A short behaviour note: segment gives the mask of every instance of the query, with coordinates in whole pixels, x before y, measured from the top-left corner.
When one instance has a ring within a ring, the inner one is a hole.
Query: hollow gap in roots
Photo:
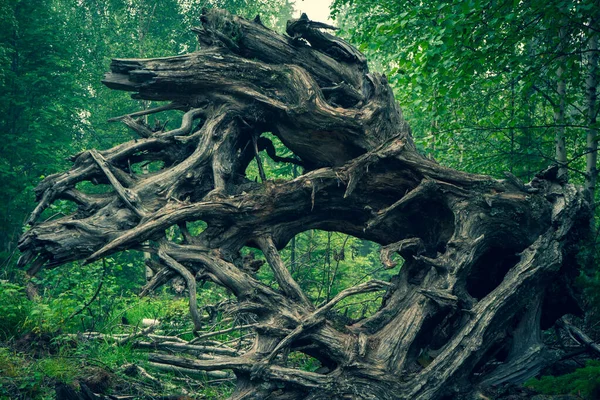
[[[292,351],[288,353],[290,354],[280,356],[283,362],[287,367],[296,368],[304,371],[320,373],[324,374],[329,372],[329,368],[323,366],[320,361],[316,358],[305,353],[300,351]]]
[[[291,180],[303,173],[303,168],[300,166],[289,161],[297,158],[291,150],[284,145],[278,137],[269,132],[264,132],[257,140],[258,154],[267,180],[280,181]],[[260,182],[261,180],[258,164],[254,156],[253,142],[251,140],[244,151],[249,151],[252,156],[252,159],[247,166],[245,172],[246,178],[252,181]]]
[[[110,193],[114,190],[111,184],[105,183],[87,181],[77,182],[75,188],[85,194],[105,194]]]
[[[517,254],[523,249],[512,246],[493,246],[482,255],[478,259],[473,265],[471,273],[467,278],[466,287],[469,294],[474,298],[478,300],[482,299],[496,288],[503,280],[505,276],[512,267],[519,262],[520,257]]]
[[[159,171],[163,169],[165,165],[164,161],[157,160],[153,161],[145,161],[133,164],[130,167],[130,173],[133,173],[142,175],[151,174]]]
[[[357,238],[343,233],[318,230],[308,230],[294,236],[279,253],[284,264],[311,302],[317,306],[325,304],[343,290],[374,279],[389,281],[397,272],[397,268],[387,270],[382,264],[380,258],[380,245],[374,242]],[[381,308],[382,300],[386,292],[383,290],[374,292],[357,294],[341,300],[328,314],[327,318],[339,329],[344,330],[345,326],[371,316]],[[254,274],[257,278],[270,287],[279,289],[271,268],[266,264],[264,256],[261,251],[254,248],[244,247],[241,252],[244,269]],[[400,266],[403,260],[399,256]]]

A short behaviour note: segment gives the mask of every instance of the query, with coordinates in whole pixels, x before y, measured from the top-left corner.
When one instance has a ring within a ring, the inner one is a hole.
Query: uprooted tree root
[[[569,291],[576,272],[575,246],[587,233],[590,210],[579,188],[560,181],[551,167],[526,185],[510,174],[505,181],[448,169],[419,154],[385,77],[369,71],[364,56],[344,41],[323,31],[329,27],[304,17],[289,22],[286,37],[265,28],[258,18],[251,22],[216,9],[204,12],[198,34],[202,50],[182,56],[152,59],[114,59],[103,83],[110,88],[134,92],[135,99],[170,101],[167,105],[118,118],[139,134],[139,138],[104,151],[90,150],[74,156],[71,171],[46,177],[36,190],[39,204],[28,221],[34,226],[20,239],[21,265],[30,265],[30,274],[75,260],[90,262],[129,248],[152,252],[161,266],[155,285],[175,275],[183,276],[190,290],[192,318],[196,319],[196,281],[211,281],[228,289],[238,298],[237,311],[256,315],[256,338],[248,353],[193,360],[172,356],[153,359],[155,363],[202,371],[232,370],[238,380],[232,399],[430,399],[457,398],[479,386],[524,382],[557,357],[541,343],[541,330],[563,315],[577,310]],[[338,231],[381,244],[383,265],[397,267],[390,255],[398,252],[406,261],[391,282],[373,281],[345,289],[326,304],[313,305],[282,261],[279,252],[295,234],[311,229]],[[260,162],[256,152],[269,147],[263,132],[273,132],[294,154],[294,161],[275,157],[277,162],[296,162],[305,172],[294,180],[253,182],[244,175],[253,158]],[[337,327],[329,320],[330,310],[346,296],[382,290],[386,292],[380,311],[349,326]],[[261,249],[278,283],[278,290],[264,285],[254,275],[257,266],[247,266],[239,251],[244,245]],[[184,111],[181,127],[167,132],[162,125],[153,128],[133,118],[169,110]],[[73,215],[37,224],[41,212],[57,199],[73,200],[79,207]],[[319,360],[322,372],[308,372],[285,366],[283,353],[297,350]],[[112,193],[88,194],[75,188],[81,181],[112,185]],[[156,161],[163,162],[158,172],[137,174],[131,165]],[[203,220],[208,226],[200,235],[191,235],[185,224]],[[165,237],[165,229],[178,225],[184,240],[178,243]]]

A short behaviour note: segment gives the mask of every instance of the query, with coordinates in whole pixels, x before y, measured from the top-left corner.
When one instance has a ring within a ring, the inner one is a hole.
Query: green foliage
[[[113,371],[118,371],[120,367],[129,363],[135,363],[145,365],[148,356],[144,353],[134,351],[130,345],[120,346],[116,346],[112,343],[105,342],[85,341],[79,344],[77,348],[71,352],[72,356],[78,358],[82,358],[89,360],[95,364]]]
[[[555,377],[553,376],[544,376],[538,379],[532,379],[525,384],[543,394],[551,395],[566,394],[575,394],[585,399],[594,400],[600,393],[600,361],[596,360],[589,360],[584,368],[580,368],[569,374]]]
[[[130,299],[131,305],[127,307],[123,314],[132,326],[140,326],[143,319],[155,319],[169,325],[174,324],[182,330],[187,329],[191,329],[191,322],[189,316],[189,300],[186,298],[173,298],[173,295],[164,292],[150,298],[136,299]]]
[[[37,360],[20,353],[16,353],[6,347],[0,347],[0,399],[23,399],[50,400],[55,398],[54,387],[54,382],[72,383],[82,372],[75,360],[61,357],[48,357]]]
[[[0,242],[6,255],[12,250],[12,246],[20,234],[24,215],[31,209],[33,197],[31,191],[40,178],[66,166],[65,161],[76,131],[81,124],[79,112],[85,101],[84,93],[76,77],[83,66],[76,47],[66,45],[71,39],[72,30],[56,29],[67,24],[66,16],[57,10],[50,1],[17,0],[5,2],[0,2],[0,13],[2,20],[0,27],[0,56],[5,61],[0,63],[0,91],[4,94],[0,98],[0,130],[3,136],[0,161],[0,173],[3,185],[0,200],[4,206],[0,212],[0,223],[4,227],[0,232]]]
[[[321,304],[330,300],[343,290],[367,281],[371,279],[377,279],[388,281],[399,270],[386,270],[381,264],[379,257],[380,246],[374,243],[359,239],[340,233],[315,230],[310,230],[297,235],[285,248],[280,251],[284,263],[289,266],[291,274],[314,304]],[[382,293],[367,293],[352,296],[341,301],[334,309],[346,318],[353,319],[359,319],[372,314],[381,306]],[[263,267],[257,273],[258,278],[268,285],[278,288],[271,268]],[[256,258],[264,258],[260,251],[246,248],[246,252],[253,252]]]
[[[579,282],[584,292],[584,296],[587,302],[587,310],[590,322],[596,327],[600,324],[600,270],[596,268],[595,271],[583,272],[579,278]]]
[[[56,381],[68,384],[73,384],[80,371],[80,367],[72,362],[74,361],[61,357],[47,357],[49,358],[44,358],[38,361],[36,366],[42,374],[46,377],[52,378]]]
[[[41,295],[32,302],[32,308],[25,325],[31,330],[38,333],[44,332],[88,330],[98,329],[111,323],[117,311],[131,301],[131,290],[136,289],[143,281],[143,269],[141,261],[128,260],[128,254],[124,254],[118,257],[112,258],[83,267],[78,263],[71,263],[60,268],[49,270],[45,270],[31,281],[38,286]],[[95,299],[83,311],[83,306],[93,299]]]
[[[474,172],[496,175],[507,169],[525,180],[554,160],[554,134],[557,128],[554,116],[559,99],[556,90],[556,70],[561,65],[566,65],[564,77],[567,82],[567,142],[571,168],[582,170],[585,145],[586,109],[582,107],[587,67],[584,55],[589,34],[586,28],[594,2],[590,0],[580,2],[558,1],[499,2],[490,0],[454,1],[424,1],[416,3],[409,1],[335,0],[334,13],[342,28],[342,34],[358,46],[372,62],[376,70],[385,72],[410,123],[417,143],[421,149],[448,165]],[[560,28],[566,30],[562,54],[557,52]],[[581,175],[574,174],[575,179],[581,179]]]
[[[233,387],[229,385],[225,384],[224,385],[214,386],[208,386],[204,387],[200,395],[199,399],[225,399],[230,397],[233,392]]]
[[[300,352],[291,352],[287,358],[288,366],[301,369],[305,371],[314,372],[321,367],[321,363],[316,359],[305,354]]]
[[[24,332],[27,319],[30,314],[32,306],[26,296],[24,289],[20,286],[4,281],[0,281],[0,303],[2,306],[2,313],[0,313],[0,340],[18,336]]]
[[[189,301],[187,297],[178,298],[165,289],[153,296],[141,300],[131,293],[112,297],[120,287],[116,280],[105,277],[105,283],[96,300],[89,305],[84,312],[71,319],[66,318],[82,306],[81,298],[88,296],[97,286],[97,281],[92,286],[91,281],[99,277],[92,272],[87,279],[80,276],[68,277],[53,271],[35,280],[43,295],[30,302],[25,298],[22,287],[12,284],[4,284],[0,293],[0,301],[8,306],[7,310],[18,309],[24,302],[27,311],[19,315],[18,325],[20,329],[12,334],[15,338],[30,332],[19,340],[18,348],[36,349],[31,353],[19,353],[7,347],[0,347],[0,399],[54,399],[54,383],[60,382],[76,387],[79,380],[88,377],[90,367],[97,366],[107,370],[119,372],[120,379],[130,379],[121,372],[123,365],[131,363],[148,368],[147,354],[134,348],[131,344],[117,346],[111,341],[87,340],[84,335],[75,338],[71,335],[88,329],[108,333],[130,333],[141,329],[141,321],[145,318],[161,320],[156,330],[164,334],[173,334],[189,340],[193,338],[191,321],[189,315]],[[226,299],[223,291],[211,285],[205,292],[200,306]],[[203,394],[209,398],[211,393],[220,398],[226,397],[231,391],[231,386],[225,384],[218,388],[207,387]],[[163,386],[177,393],[180,384],[170,382],[167,375],[163,375]],[[221,326],[218,322],[224,316],[216,314],[215,329],[222,329],[230,326],[225,323]],[[215,339],[229,340],[239,336],[239,331]],[[81,288],[72,287],[68,279],[81,280]],[[4,325],[10,313],[1,315],[0,322]],[[122,317],[128,319],[129,325],[122,325]],[[70,274],[75,274],[75,270],[69,270]],[[70,267],[82,268],[75,264]]]

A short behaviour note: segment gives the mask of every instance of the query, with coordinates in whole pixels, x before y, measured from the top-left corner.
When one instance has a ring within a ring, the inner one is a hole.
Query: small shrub
[[[3,310],[0,314],[0,338],[5,339],[20,335],[25,331],[25,324],[31,309],[31,303],[27,298],[23,287],[15,284],[4,282],[0,282],[0,302]]]
[[[26,355],[14,351],[3,346],[0,350],[0,400],[20,399],[51,400],[53,391],[46,381],[44,375]]]
[[[18,361],[12,353],[10,349],[1,346],[0,351],[0,376],[5,377],[13,378],[19,376],[20,370]]]
[[[575,394],[589,400],[597,399],[600,392],[600,361],[596,360],[589,360],[584,368],[580,368],[569,374],[558,376],[544,376],[538,379],[531,379],[525,385],[543,394],[550,395]]]

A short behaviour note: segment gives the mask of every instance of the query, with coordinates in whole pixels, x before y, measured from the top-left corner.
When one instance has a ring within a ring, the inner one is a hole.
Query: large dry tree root
[[[556,357],[541,341],[541,329],[551,326],[557,318],[576,309],[568,293],[576,269],[574,244],[587,233],[589,209],[579,189],[556,179],[556,169],[550,168],[526,185],[509,174],[505,181],[451,170],[419,154],[385,77],[369,71],[364,56],[345,42],[323,31],[329,27],[303,18],[289,22],[286,37],[265,28],[258,18],[251,22],[219,10],[205,11],[197,32],[202,50],[188,55],[155,59],[115,59],[103,82],[110,88],[135,92],[135,99],[171,101],[168,105],[119,118],[141,137],[105,151],[86,151],[74,157],[71,171],[47,177],[37,188],[39,204],[29,221],[34,226],[21,238],[22,265],[29,264],[31,273],[78,259],[90,262],[129,248],[152,252],[163,268],[153,285],[180,273],[188,283],[194,316],[195,280],[209,280],[228,289],[238,298],[238,311],[255,314],[257,336],[252,348],[241,356],[216,356],[212,359],[165,358],[153,361],[204,371],[232,370],[238,379],[233,399],[427,399],[456,398],[479,385],[521,382],[533,376]],[[314,305],[291,276],[278,251],[295,235],[311,228],[338,231],[382,244],[382,263],[392,269],[398,264],[390,257],[397,252],[406,260],[392,282],[373,281],[346,289],[326,304]],[[332,308],[344,297],[372,291],[385,291],[383,307],[375,314],[343,328],[330,322]],[[253,182],[244,176],[247,167],[263,148],[279,162],[296,162],[305,172],[294,180]],[[261,249],[277,281],[278,290],[261,283],[254,275],[261,263],[245,261],[239,252],[244,245]],[[136,121],[134,117],[168,110],[184,111],[181,127],[168,131]],[[76,214],[36,224],[42,211],[56,199],[68,199],[79,205]],[[297,370],[284,365],[284,352],[299,351],[320,360],[320,373]],[[263,132],[272,132],[295,154],[294,160],[278,158]],[[83,181],[112,185],[112,192],[95,196],[75,189]],[[163,162],[161,171],[136,175],[131,165],[150,161]],[[186,223],[202,220],[208,227],[196,237],[186,229]],[[168,240],[164,230],[178,225],[184,240]]]

